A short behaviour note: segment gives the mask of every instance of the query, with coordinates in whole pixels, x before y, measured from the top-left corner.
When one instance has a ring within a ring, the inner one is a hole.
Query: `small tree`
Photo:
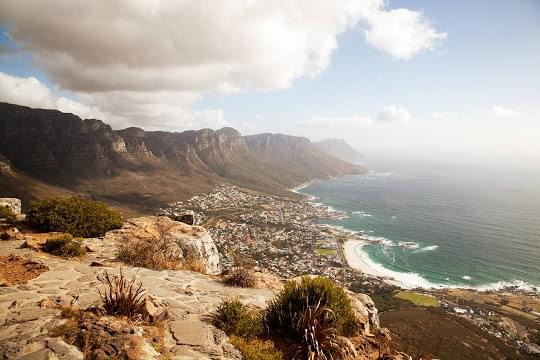
[[[40,231],[50,232],[53,231],[69,233],[78,237],[86,237],[103,236],[107,231],[118,228],[122,226],[122,218],[120,214],[113,210],[108,208],[106,204],[81,198],[53,198],[53,199],[33,201],[26,217],[27,223],[33,228]]]

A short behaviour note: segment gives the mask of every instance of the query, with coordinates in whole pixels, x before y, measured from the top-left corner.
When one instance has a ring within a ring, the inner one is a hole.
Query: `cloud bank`
[[[409,112],[403,107],[399,107],[394,105],[385,106],[378,114],[377,119],[382,122],[408,122],[411,118]]]
[[[492,113],[494,116],[503,117],[513,117],[518,116],[521,114],[517,111],[506,107],[496,105],[498,106],[492,106]]]
[[[37,65],[45,71],[52,81],[64,89],[72,91],[103,112],[136,124],[148,126],[186,127],[198,118],[207,119],[206,123],[218,125],[223,122],[223,114],[216,110],[198,114],[191,111],[191,105],[206,93],[228,94],[256,90],[275,90],[288,88],[297,78],[317,76],[326,69],[336,48],[338,35],[360,24],[366,27],[365,36],[369,44],[399,59],[408,59],[414,55],[434,48],[447,35],[437,31],[421,12],[404,9],[388,9],[384,0],[289,0],[203,1],[199,0],[177,1],[155,1],[117,0],[80,2],[59,0],[48,1],[45,7],[39,0],[5,0],[0,3],[0,23],[8,26],[10,36],[22,50],[31,54]]]

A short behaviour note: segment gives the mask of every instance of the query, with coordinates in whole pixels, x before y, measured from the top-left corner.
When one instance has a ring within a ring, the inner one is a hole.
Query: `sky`
[[[540,0],[456,0],[452,1],[360,0],[273,0],[209,1],[109,0],[86,2],[62,0],[38,1],[3,0],[0,4],[0,101],[75,113],[83,118],[100,118],[116,128],[136,126],[149,130],[183,131],[187,129],[233,127],[245,134],[268,132],[305,136],[315,141],[330,137],[343,138],[364,154],[501,163],[516,163],[540,168]]]

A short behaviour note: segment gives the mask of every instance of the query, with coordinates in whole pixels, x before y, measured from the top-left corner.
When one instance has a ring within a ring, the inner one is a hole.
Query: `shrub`
[[[232,336],[230,339],[231,343],[241,352],[245,360],[282,360],[283,358],[282,353],[274,347],[274,344],[270,341],[264,341],[257,339],[246,339],[236,336]]]
[[[245,288],[251,288],[255,286],[255,282],[256,280],[254,276],[252,271],[242,266],[234,266],[226,277],[226,283],[233,286]]]
[[[11,223],[16,220],[16,216],[13,212],[10,207],[0,205],[0,219],[5,219],[9,222],[7,223]]]
[[[164,269],[177,270],[183,269],[202,273],[206,273],[206,265],[204,261],[198,258],[190,251],[189,246],[175,238],[171,233],[174,233],[172,229],[172,224],[158,217],[155,224],[157,230],[155,234],[150,233],[141,235],[136,235],[125,237],[122,242],[118,245],[116,253],[116,258],[131,266],[140,267],[144,267],[157,270],[166,270]]]
[[[356,351],[353,344],[345,337],[339,336],[337,330],[334,326],[336,317],[333,311],[329,308],[321,306],[319,302],[316,306],[308,306],[298,321],[298,330],[302,336],[302,340],[299,349],[294,358],[302,359],[323,360],[337,358],[356,358]]]
[[[102,203],[80,198],[55,198],[53,199],[33,201],[26,217],[28,224],[36,230],[48,232],[54,231],[71,233],[73,236],[86,237],[103,236],[107,231],[121,227],[122,223],[122,218],[120,214],[110,209]]]
[[[273,329],[279,332],[285,332],[298,335],[298,321],[308,307],[318,305],[331,309],[335,315],[332,321],[332,325],[336,327],[339,335],[353,336],[359,331],[359,323],[352,310],[350,301],[343,289],[324,277],[303,277],[300,282],[294,281],[290,281],[285,284],[284,289],[269,302],[266,315],[267,322]]]
[[[83,256],[87,253],[82,243],[82,239],[74,239],[71,234],[66,234],[53,238],[47,239],[43,246],[42,245],[43,250],[54,255],[66,257],[78,257]]]
[[[105,270],[104,278],[100,281],[107,286],[103,293],[99,291],[100,296],[103,303],[102,307],[105,313],[111,315],[120,315],[132,318],[142,314],[145,301],[145,291],[142,287],[142,283],[135,283],[136,279],[134,275],[129,281],[124,275],[120,267],[119,276],[114,275],[112,276]]]
[[[224,300],[218,307],[214,319],[216,325],[230,335],[235,335],[247,338],[252,338],[257,336],[263,332],[264,328],[261,314],[251,309],[236,299]]]

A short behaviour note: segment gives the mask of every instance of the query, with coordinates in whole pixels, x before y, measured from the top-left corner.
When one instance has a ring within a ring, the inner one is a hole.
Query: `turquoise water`
[[[401,273],[417,274],[429,283],[452,286],[495,287],[512,284],[540,286],[540,171],[519,169],[454,165],[373,161],[367,164],[371,171],[367,175],[346,177],[314,183],[300,192],[317,197],[313,200],[347,213],[348,218],[332,223],[357,232],[376,242],[356,250],[366,252],[371,260],[396,273],[396,278]]]

